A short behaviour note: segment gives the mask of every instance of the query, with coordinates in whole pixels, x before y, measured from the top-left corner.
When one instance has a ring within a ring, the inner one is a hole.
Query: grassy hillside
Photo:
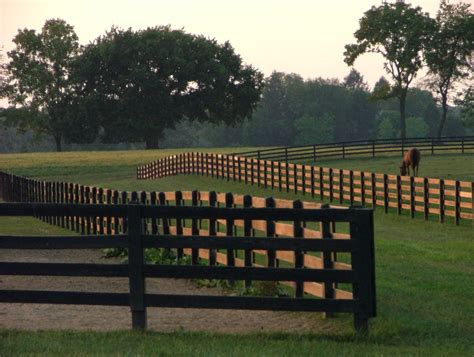
[[[472,283],[474,247],[474,232],[471,226],[457,226],[394,215],[384,215],[379,208],[375,213],[376,265],[378,317],[372,320],[369,338],[361,339],[354,336],[349,315],[341,315],[328,325],[322,323],[320,330],[304,335],[297,335],[292,333],[239,336],[215,334],[200,334],[180,332],[168,334],[154,333],[140,334],[124,332],[110,333],[42,333],[10,331],[0,331],[0,344],[7,355],[20,353],[33,354],[82,354],[86,353],[107,354],[119,351],[124,354],[171,354],[220,355],[224,354],[293,355],[335,354],[352,355],[473,355],[474,315],[474,288]],[[176,151],[159,151],[67,153],[59,154],[21,154],[0,156],[0,169],[28,176],[53,180],[62,180],[126,190],[181,190],[190,189],[227,191],[299,199],[303,197],[235,183],[195,176],[178,176],[157,180],[135,181],[135,168],[138,163],[144,163]],[[474,155],[451,155],[447,156],[423,157],[421,173],[443,177],[473,178]],[[366,160],[326,161],[324,166],[363,168],[376,167],[375,171],[390,171],[386,159]],[[0,234],[13,233],[37,233],[43,224],[26,225],[17,220],[0,219]],[[450,168],[444,176],[441,168]]]

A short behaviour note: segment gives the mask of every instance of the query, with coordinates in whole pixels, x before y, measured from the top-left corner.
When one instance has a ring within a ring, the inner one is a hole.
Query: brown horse
[[[410,166],[412,167],[414,176],[418,176],[418,169],[421,158],[421,155],[419,150],[415,148],[412,148],[405,153],[403,160],[400,167],[400,175],[404,176],[408,174],[409,176],[410,174]]]

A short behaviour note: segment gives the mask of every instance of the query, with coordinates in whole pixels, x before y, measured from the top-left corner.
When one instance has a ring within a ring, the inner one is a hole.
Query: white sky
[[[229,41],[247,64],[251,64],[269,76],[273,70],[297,73],[306,78],[343,78],[350,70],[343,60],[344,45],[354,42],[353,33],[357,30],[359,18],[373,5],[379,5],[382,0],[285,0],[194,0],[57,0],[0,0],[0,45],[5,52],[13,48],[11,41],[21,27],[39,30],[47,19],[60,18],[73,25],[81,43],[86,44],[101,35],[113,25],[125,28],[139,29],[153,26],[170,24],[174,28],[183,28],[188,32],[216,38],[220,42]],[[364,76],[366,81],[372,86],[384,72],[381,57],[376,55],[364,55],[358,59],[355,66]],[[410,4],[422,7],[434,17],[438,8],[439,0],[411,0]],[[474,0],[463,0],[470,3]]]

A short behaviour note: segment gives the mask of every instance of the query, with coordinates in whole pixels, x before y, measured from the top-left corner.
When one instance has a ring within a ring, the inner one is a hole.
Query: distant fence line
[[[425,153],[437,154],[448,151],[461,153],[470,152],[474,153],[474,136],[459,136],[461,137],[421,138],[391,139],[363,140],[324,144],[317,144],[298,146],[279,147],[268,149],[263,149],[233,153],[232,156],[237,156],[278,161],[310,160],[315,161],[322,158],[346,158],[351,156],[364,155],[375,157],[380,154],[393,153],[399,153],[402,155],[408,148],[415,147]]]
[[[474,224],[474,182],[421,177],[413,177],[322,167],[278,161],[272,161],[238,156],[207,153],[189,152],[162,158],[137,168],[137,179],[151,179],[183,174],[201,175],[229,181],[234,181],[266,188],[278,189],[280,191],[299,193],[341,204],[347,203],[351,206],[357,204],[374,207],[381,206],[387,214],[390,208],[396,210],[398,215],[407,210],[413,219],[418,211],[427,221],[431,215],[438,216],[439,222],[444,223],[446,217],[452,217],[455,224],[459,225],[462,220],[471,220]]]
[[[119,206],[135,202],[150,206],[173,207],[245,208],[285,209],[300,213],[289,221],[266,221],[259,217],[233,220],[216,218],[188,220],[174,217],[153,217],[146,220],[143,228],[146,233],[179,236],[197,235],[211,237],[238,236],[253,237],[263,235],[267,237],[290,237],[316,239],[343,240],[351,239],[350,227],[344,226],[344,221],[337,218],[315,224],[305,219],[305,211],[318,209],[349,210],[345,207],[295,200],[259,197],[210,191],[134,192],[114,190],[63,182],[55,182],[36,180],[0,172],[0,196],[5,202],[50,203],[85,205],[90,204]],[[247,250],[231,257],[227,253],[206,249],[193,249],[184,247],[177,249],[177,260],[188,255],[196,265],[203,259],[214,265],[228,265],[230,260],[235,266],[262,266],[262,259],[269,266],[288,266],[318,269],[351,269],[351,264],[337,260],[342,256],[323,251],[319,256],[300,251],[297,255],[289,251],[276,251],[259,249]],[[129,227],[126,219],[117,216],[97,215],[71,215],[66,212],[60,215],[43,215],[38,211],[35,216],[48,223],[72,230],[84,235],[94,234],[105,235],[127,234]],[[336,283],[311,281],[301,282],[281,281],[278,283],[295,288],[295,296],[302,296],[303,293],[321,298],[343,299],[353,299],[353,291],[339,287]],[[250,287],[252,283],[250,278],[245,280],[245,286]]]

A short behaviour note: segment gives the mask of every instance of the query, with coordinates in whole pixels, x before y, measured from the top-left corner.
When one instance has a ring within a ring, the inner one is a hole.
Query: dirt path
[[[157,331],[173,331],[178,330],[191,331],[238,332],[263,331],[312,332],[330,329],[332,325],[321,318],[321,314],[259,311],[155,308],[148,308],[148,328]],[[59,329],[86,330],[125,330],[131,328],[131,315],[128,307],[30,304],[0,304],[0,328],[32,330]],[[113,292],[128,292],[128,279],[124,278],[35,277],[25,276],[0,276],[0,289],[14,289]],[[38,250],[0,250],[0,261],[35,262],[59,262],[116,263],[118,260],[101,258],[102,252],[97,250],[70,250],[66,251]],[[147,279],[147,293],[165,293],[203,295],[223,295],[222,290],[215,288],[200,288],[190,281],[170,279]]]

